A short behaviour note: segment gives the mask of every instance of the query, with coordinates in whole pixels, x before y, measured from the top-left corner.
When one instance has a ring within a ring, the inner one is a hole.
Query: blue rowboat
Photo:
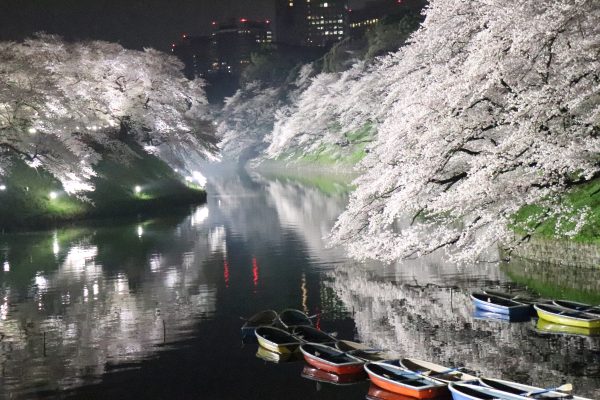
[[[512,317],[526,317],[530,315],[531,305],[521,303],[517,301],[489,294],[481,293],[472,293],[471,297],[476,307],[483,310],[495,313],[508,315]]]
[[[272,310],[266,310],[258,313],[252,316],[246,320],[241,329],[241,334],[244,341],[251,339],[255,339],[255,331],[257,327],[264,326],[271,326],[277,321],[278,315],[276,311]]]

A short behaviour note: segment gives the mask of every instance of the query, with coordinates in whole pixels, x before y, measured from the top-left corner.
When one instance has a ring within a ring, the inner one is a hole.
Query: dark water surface
[[[393,350],[398,356],[411,356],[456,366],[467,366],[481,373],[549,387],[572,381],[578,394],[600,399],[600,339],[582,334],[563,335],[531,322],[515,323],[475,318],[468,292],[486,286],[509,288],[520,286],[508,277],[536,280],[540,270],[526,264],[459,266],[447,262],[442,255],[396,265],[360,264],[349,260],[340,249],[326,249],[322,239],[346,204],[347,192],[338,184],[318,185],[241,173],[221,176],[210,181],[208,204],[173,217],[116,224],[103,224],[38,233],[0,236],[0,398],[217,399],[365,399],[368,383],[346,386],[322,384],[300,377],[304,362],[268,363],[256,357],[256,344],[242,345],[239,334],[240,318],[264,309],[299,308],[310,314],[323,313],[316,321],[323,330],[338,332],[339,337],[367,342],[375,347]],[[600,291],[600,272],[587,272],[581,283],[581,295],[595,297]],[[580,285],[570,280],[570,294]]]

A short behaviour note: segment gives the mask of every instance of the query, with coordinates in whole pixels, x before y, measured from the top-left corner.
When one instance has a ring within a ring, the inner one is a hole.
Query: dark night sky
[[[138,48],[146,46],[165,50],[184,32],[192,34],[207,33],[211,20],[222,20],[230,17],[265,18],[273,18],[274,10],[274,0],[0,0],[0,40],[19,40],[38,31],[60,34],[69,39],[99,39],[119,42],[126,47]],[[350,7],[359,7],[366,0],[350,0]]]

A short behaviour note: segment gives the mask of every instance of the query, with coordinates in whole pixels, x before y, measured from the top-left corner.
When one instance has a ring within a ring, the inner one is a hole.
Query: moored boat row
[[[366,399],[377,400],[394,400],[443,398],[451,395],[454,400],[476,400],[563,399],[590,400],[568,394],[573,387],[569,383],[558,387],[541,388],[508,381],[480,377],[468,372],[462,367],[451,368],[426,361],[411,358],[390,359],[382,349],[373,349],[360,343],[338,339],[310,325],[288,325],[286,330],[273,326],[258,326],[254,332],[259,344],[258,357],[267,361],[280,362],[296,358],[296,354],[301,354],[307,364],[302,372],[302,376],[313,381],[342,385],[358,383],[368,377],[372,384]],[[568,317],[573,316],[577,318],[588,311],[587,305],[577,304],[573,306],[581,309],[577,311],[568,311],[565,305],[544,303],[540,309],[553,311]],[[504,307],[514,307],[508,299],[503,299]]]
[[[532,300],[492,291],[484,291],[471,294],[472,301],[476,307],[474,315],[476,318],[495,319],[511,321],[521,321],[529,319],[529,314],[538,315],[538,319],[566,327],[565,333],[570,333],[568,327],[572,327],[588,329],[592,335],[595,329],[600,329],[600,307],[578,302],[563,300],[555,300],[540,302],[533,302]]]

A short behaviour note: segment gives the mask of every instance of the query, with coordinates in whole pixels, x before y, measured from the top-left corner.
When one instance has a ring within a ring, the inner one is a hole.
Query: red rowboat
[[[307,363],[313,367],[340,375],[351,374],[359,374],[363,369],[364,361],[350,355],[346,353],[329,346],[313,343],[306,343],[301,346],[300,349]]]
[[[364,367],[372,383],[388,391],[399,394],[409,396],[420,399],[429,399],[449,394],[445,383],[439,382],[422,375],[407,370],[384,362],[374,362],[372,363],[367,363]]]

